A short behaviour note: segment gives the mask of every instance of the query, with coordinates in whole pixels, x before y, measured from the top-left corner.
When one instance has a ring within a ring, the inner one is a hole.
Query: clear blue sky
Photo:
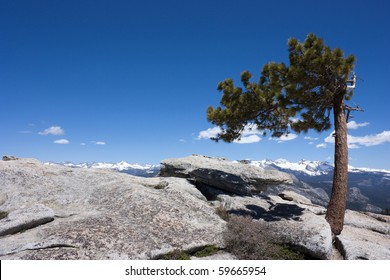
[[[247,0],[233,1],[174,1],[56,0],[36,1],[0,0],[0,154],[37,158],[42,161],[121,161],[148,163],[157,163],[165,158],[186,156],[194,153],[238,159],[273,159],[284,158],[294,162],[301,159],[333,161],[333,144],[328,141],[331,130],[320,134],[312,132],[277,141],[254,134],[245,136],[246,143],[215,143],[204,138],[213,133],[213,127],[206,119],[207,105],[219,105],[220,93],[216,90],[217,82],[230,77],[238,81],[242,70],[250,70],[257,81],[262,65],[270,61],[287,62],[287,41],[291,36],[303,41],[308,33],[313,32],[332,47],[340,47],[347,54],[354,54],[357,59],[355,71],[364,81],[359,80],[351,105],[358,104],[365,109],[365,113],[356,113],[350,128],[350,165],[361,167],[390,168],[390,70],[390,37],[388,29],[390,10],[390,2],[385,0],[359,1],[251,1]]]

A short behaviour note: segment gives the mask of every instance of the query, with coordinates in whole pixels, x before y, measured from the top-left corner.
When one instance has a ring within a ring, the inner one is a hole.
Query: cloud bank
[[[348,144],[349,148],[354,149],[361,148],[359,147],[363,146],[367,147],[380,145],[385,143],[390,142],[390,131],[383,131],[383,132],[373,135],[360,136],[356,136],[348,135]],[[324,139],[325,143],[334,143],[335,141],[334,137],[333,136],[333,131],[329,136]]]

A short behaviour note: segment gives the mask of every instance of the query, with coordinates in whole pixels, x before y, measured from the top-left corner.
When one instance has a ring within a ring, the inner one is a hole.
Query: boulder
[[[241,195],[250,195],[264,191],[270,186],[281,184],[289,184],[293,183],[291,176],[285,173],[275,170],[267,170],[255,166],[237,162],[233,162],[220,158],[214,158],[197,155],[193,155],[185,158],[168,159],[161,162],[160,176],[165,177],[175,177],[190,178],[200,183],[231,193]]]
[[[185,179],[175,178],[141,178],[108,170],[86,169],[75,169],[66,167],[43,165],[37,161],[21,159],[17,161],[0,161],[0,191],[6,199],[0,207],[0,212],[9,213],[7,217],[0,219],[0,259],[152,259],[176,249],[187,250],[213,244],[222,247],[223,243],[222,235],[226,222],[221,219],[199,191]]]

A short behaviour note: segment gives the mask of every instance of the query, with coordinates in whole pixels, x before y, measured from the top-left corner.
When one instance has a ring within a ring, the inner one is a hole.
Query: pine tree
[[[293,131],[299,133],[313,129],[319,132],[331,129],[331,112],[333,111],[335,146],[333,188],[327,211],[326,218],[334,234],[339,235],[343,228],[346,203],[348,167],[347,123],[344,102],[352,97],[353,91],[347,88],[347,82],[350,74],[354,67],[355,59],[353,55],[345,57],[342,50],[338,48],[332,49],[324,44],[323,39],[317,37],[313,34],[309,34],[303,43],[294,38],[288,39],[289,64],[271,62],[264,65],[258,82],[251,82],[252,74],[245,70],[241,75],[242,87],[237,87],[232,79],[226,79],[218,84],[217,90],[222,91],[221,106],[214,108],[210,106],[207,110],[207,120],[220,127],[222,131],[212,140],[229,142],[239,140],[244,130],[250,128],[262,131],[265,136],[268,132],[273,137],[280,137]]]

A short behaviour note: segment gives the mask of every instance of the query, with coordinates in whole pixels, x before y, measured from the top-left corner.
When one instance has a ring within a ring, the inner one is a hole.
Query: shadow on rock
[[[277,204],[268,211],[261,207],[256,205],[246,205],[246,209],[235,209],[228,211],[230,214],[242,216],[250,216],[255,219],[262,219],[269,222],[275,221],[279,221],[283,219],[290,220],[294,220],[298,221],[303,213],[304,209],[296,205],[288,204]]]

